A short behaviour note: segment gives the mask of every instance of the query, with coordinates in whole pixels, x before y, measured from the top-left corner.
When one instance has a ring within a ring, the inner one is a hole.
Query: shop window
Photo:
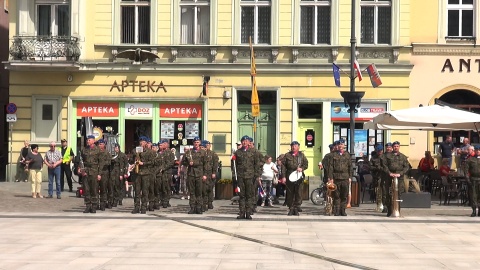
[[[121,33],[121,43],[132,44],[150,44],[150,22],[151,24],[150,15],[151,11],[150,6],[150,0],[121,0],[120,4],[121,22]]]
[[[184,146],[193,146],[193,139],[196,137],[200,137],[203,141],[202,134],[202,122],[198,120],[160,120],[160,139],[168,139],[170,143],[170,148],[175,154],[178,160],[179,156],[184,153]]]
[[[384,130],[363,130],[363,122],[355,122],[355,139],[354,137],[355,144],[353,150],[357,159],[363,156],[369,159],[371,152],[375,150],[375,145],[380,144],[384,145]],[[344,140],[348,151],[352,154],[352,151],[349,145],[350,141],[350,123],[334,123],[334,127],[333,134],[334,141],[342,139]]]
[[[331,15],[331,0],[302,0],[300,3],[300,8],[301,12],[300,17],[300,44],[330,44]]]
[[[32,99],[32,129],[31,133],[32,141],[41,142],[60,141],[61,129],[62,131],[61,124],[62,120],[61,115],[61,97],[33,96]]]
[[[298,104],[298,117],[301,119],[322,119],[322,104],[320,103],[307,103],[305,104]]]
[[[244,0],[240,1],[241,13],[241,43],[245,44],[249,42],[249,37],[252,37],[252,44],[271,44],[271,0]]]
[[[181,33],[181,44],[208,44],[210,40],[210,0],[180,0],[181,18],[181,25],[180,29]]]
[[[392,10],[392,0],[361,0],[360,4],[361,14],[361,44],[391,44]]]

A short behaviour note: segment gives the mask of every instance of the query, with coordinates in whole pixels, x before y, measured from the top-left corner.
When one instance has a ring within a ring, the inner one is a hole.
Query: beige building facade
[[[340,91],[349,91],[349,77],[341,73],[341,87],[335,87],[332,71],[333,62],[349,74],[350,44],[350,1],[309,1],[289,0],[267,1],[216,0],[206,1],[152,0],[42,1],[17,0],[11,4],[10,30],[11,36],[11,58],[6,65],[10,72],[10,100],[18,105],[18,121],[14,124],[12,145],[16,157],[24,139],[39,143],[44,152],[49,141],[58,141],[66,137],[73,148],[77,150],[82,140],[81,117],[93,117],[97,137],[111,129],[118,134],[122,150],[129,152],[136,144],[139,136],[146,135],[157,141],[166,138],[179,155],[196,135],[211,141],[224,166],[222,177],[230,177],[230,156],[235,143],[244,135],[254,136],[250,102],[251,90],[248,37],[253,36],[261,113],[256,131],[258,147],[265,154],[276,156],[289,150],[291,140],[299,141],[311,164],[306,175],[317,177],[320,173],[316,165],[328,151],[328,145],[338,138],[348,139],[349,118]],[[410,1],[357,1],[357,58],[362,69],[375,62],[383,83],[379,88],[373,88],[366,71],[362,82],[356,81],[356,91],[365,91],[361,108],[357,109],[356,143],[352,150],[358,155],[370,153],[375,144],[398,140],[408,146],[409,134],[404,132],[362,130],[362,123],[385,110],[407,108],[411,103],[411,78]],[[45,22],[46,14],[53,14],[58,20]]]

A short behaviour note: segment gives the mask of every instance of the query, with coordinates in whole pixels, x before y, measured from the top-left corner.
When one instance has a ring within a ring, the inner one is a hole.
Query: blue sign
[[[15,114],[17,110],[17,108],[16,104],[12,103],[8,103],[10,104],[7,104],[6,109],[7,113],[10,114]]]

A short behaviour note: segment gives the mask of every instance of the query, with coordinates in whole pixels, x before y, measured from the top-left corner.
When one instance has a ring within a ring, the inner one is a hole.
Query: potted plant
[[[215,199],[226,199],[230,200],[233,196],[233,183],[232,179],[221,179],[219,180],[218,180],[215,186]]]

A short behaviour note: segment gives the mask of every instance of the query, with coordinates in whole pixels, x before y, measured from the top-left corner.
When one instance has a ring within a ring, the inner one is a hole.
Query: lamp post
[[[360,107],[361,102],[361,98],[364,96],[365,92],[358,91],[357,93],[355,90],[355,80],[356,78],[355,73],[354,62],[356,58],[356,41],[355,30],[356,4],[356,0],[352,0],[351,7],[351,37],[350,44],[351,42],[350,70],[350,91],[340,91],[341,95],[344,99],[345,105],[349,105],[350,121],[350,130],[349,139],[350,152],[353,166],[355,163],[354,143],[355,125],[355,115],[356,109]]]

